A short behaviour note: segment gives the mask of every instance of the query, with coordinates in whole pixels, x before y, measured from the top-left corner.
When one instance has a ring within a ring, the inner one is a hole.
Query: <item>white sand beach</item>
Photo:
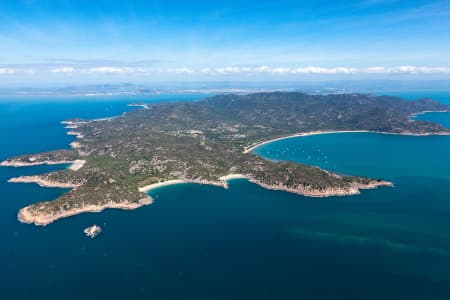
[[[87,162],[84,160],[75,160],[69,168],[70,169],[74,171],[77,171],[83,167],[83,165]]]
[[[198,184],[202,184],[218,186],[224,188],[228,188],[227,181],[235,179],[248,179],[248,177],[244,175],[240,174],[231,174],[220,177],[218,181],[202,180],[177,179],[160,182],[141,187],[138,189],[140,192],[147,193],[152,190],[158,188],[165,186],[173,185],[178,184],[193,183]]]
[[[219,178],[222,181],[227,181],[235,179],[248,179],[248,177],[242,174],[228,174],[230,175],[223,176]]]
[[[402,132],[398,133],[384,132],[377,131],[361,130],[345,130],[341,131],[314,131],[302,133],[294,134],[257,143],[246,148],[242,153],[249,153],[259,147],[263,145],[271,143],[277,141],[297,137],[303,137],[308,136],[328,134],[351,133],[370,133],[390,135],[400,135],[420,137],[426,136],[430,136],[445,135],[445,136],[450,135],[450,132],[442,132],[424,133]]]
[[[141,107],[145,109],[149,109],[149,108],[148,104],[128,104],[129,107]]]
[[[352,131],[348,130],[350,131],[314,131],[302,133],[295,134],[269,140],[258,143],[253,145],[246,148],[245,149],[243,153],[248,153],[261,146],[270,143],[281,140],[297,137],[301,137],[308,136],[325,134],[346,133],[360,133],[369,132],[371,131],[363,130],[356,130]]]
[[[153,189],[154,189],[165,186],[172,185],[176,184],[187,183],[187,181],[181,180],[170,180],[166,181],[152,184],[137,189],[141,192],[146,193]]]

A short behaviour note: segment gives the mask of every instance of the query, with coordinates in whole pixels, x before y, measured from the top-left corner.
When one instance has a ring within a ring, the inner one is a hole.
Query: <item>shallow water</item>
[[[450,160],[450,137],[410,137],[356,133],[304,137],[280,141],[258,148],[256,152],[272,159],[291,160],[316,165],[342,173],[386,178],[395,182],[395,187],[364,191],[361,195],[348,197],[310,198],[278,191],[267,191],[244,180],[233,180],[228,191],[217,187],[188,184],[164,187],[152,192],[155,204],[133,211],[108,210],[98,214],[86,214],[59,221],[45,228],[17,223],[16,213],[22,207],[36,201],[54,199],[65,190],[41,188],[33,184],[10,184],[5,181],[11,177],[47,171],[65,166],[18,168],[0,168],[0,235],[0,293],[3,299],[61,299],[131,299],[144,298],[167,299],[335,299],[425,299],[448,299],[450,295]],[[79,99],[64,102],[54,101],[31,101],[18,103],[4,100],[0,104],[0,160],[12,155],[49,150],[65,147],[73,140],[58,122],[71,117],[97,118],[120,114],[132,99],[120,99],[84,102]],[[102,226],[105,231],[94,239],[87,238],[83,232],[84,228],[95,223]],[[181,98],[164,96],[153,101],[177,100]],[[443,123],[450,122],[450,114],[440,114]],[[419,118],[435,118],[430,114]],[[200,98],[192,95],[188,100]]]

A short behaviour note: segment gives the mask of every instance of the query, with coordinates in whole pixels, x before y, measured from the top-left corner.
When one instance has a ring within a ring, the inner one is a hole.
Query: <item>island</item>
[[[244,178],[266,189],[279,190],[316,197],[355,195],[362,189],[371,189],[381,186],[392,186],[391,182],[379,179],[337,174],[312,166],[292,162],[274,161],[263,158],[251,151],[260,145],[281,138],[336,132],[371,132],[420,136],[427,135],[449,135],[450,131],[437,123],[414,120],[413,116],[426,111],[449,111],[450,107],[430,99],[410,101],[395,97],[353,93],[349,94],[312,95],[296,92],[272,92],[241,95],[217,95],[199,101],[147,104],[137,103],[142,108],[125,113],[118,117],[93,120],[74,119],[63,122],[76,139],[71,148],[13,157],[3,161],[0,165],[17,167],[44,164],[71,164],[70,168],[44,174],[12,178],[9,182],[32,182],[46,186],[72,188],[55,200],[39,202],[23,208],[17,213],[20,222],[47,225],[59,219],[87,212],[99,212],[108,208],[135,209],[152,203],[153,199],[146,193],[155,188],[169,184],[190,183],[209,184],[224,188],[228,187],[227,181],[236,178]]]
[[[88,237],[93,238],[95,237],[102,232],[102,228],[100,226],[93,224],[95,225],[93,225],[89,227],[85,228],[84,232]]]

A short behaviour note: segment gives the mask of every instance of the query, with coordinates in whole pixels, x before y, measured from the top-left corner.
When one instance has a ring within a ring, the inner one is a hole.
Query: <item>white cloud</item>
[[[171,68],[167,69],[167,73],[176,74],[194,74],[196,71],[193,69],[188,68],[184,67],[180,68]]]
[[[104,66],[101,66],[97,67],[93,67],[85,69],[82,69],[81,72],[93,74],[129,74],[138,73],[142,74],[143,73],[147,73],[147,71],[145,68],[137,67],[122,67]]]
[[[64,66],[60,67],[55,67],[49,70],[52,73],[60,73],[69,74],[78,72],[82,73],[93,74],[122,74],[147,73],[147,69],[140,67],[116,66],[98,66],[87,68],[77,68],[69,66]]]
[[[377,66],[379,67],[370,67],[365,70],[366,73],[375,74],[450,74],[450,67],[429,67],[407,66],[385,67]]]
[[[15,69],[7,68],[0,68],[0,75],[11,75],[16,73],[16,70]]]
[[[346,75],[369,74],[383,74],[387,75],[394,74],[450,74],[450,67],[429,67],[407,66],[400,66],[390,67],[376,66],[363,68],[349,67],[319,67],[315,66],[303,67],[272,67],[266,66],[252,67],[230,66],[211,69],[212,68],[204,68],[199,71],[201,74],[210,75],[221,75],[244,74],[267,74],[283,76],[286,75]]]
[[[251,69],[247,67],[236,67],[232,66],[234,67],[226,67],[216,68],[214,69],[215,73],[223,75],[236,74],[244,73],[248,73]]]
[[[75,72],[75,69],[72,67],[58,67],[51,69],[51,72],[54,73],[71,73]]]
[[[4,65],[0,67],[0,75],[29,75],[52,73],[60,76],[74,74],[85,74],[93,76],[104,75],[114,75],[131,76],[159,74],[168,76],[173,75],[189,75],[212,76],[222,77],[227,76],[263,76],[267,77],[272,76],[276,77],[297,76],[318,76],[339,75],[346,76],[359,75],[372,76],[421,75],[425,76],[430,75],[450,75],[450,66],[433,66],[435,67],[423,66],[404,65],[396,66],[380,66],[358,67],[342,66],[334,67],[312,66],[269,66],[265,65],[257,66],[228,66],[216,67],[206,66],[202,68],[177,67],[169,68],[154,68],[142,66],[133,66],[129,65],[115,66],[110,65],[98,66],[74,66],[54,65],[12,66]]]
[[[260,73],[271,72],[272,72],[272,68],[271,68],[267,66],[261,66],[253,69],[255,70],[255,71]]]
[[[288,74],[292,71],[291,70],[290,68],[282,67],[276,67],[278,68],[273,68],[272,71],[273,74],[283,75]]]
[[[17,75],[19,74],[32,75],[36,74],[38,72],[36,69],[32,68],[10,68],[0,67],[0,75]]]
[[[243,74],[266,74],[281,75],[312,74],[355,74],[359,72],[359,69],[355,68],[338,67],[334,68],[314,67],[299,67],[295,68],[287,67],[273,67],[265,66],[253,67],[231,66],[221,67],[212,69],[210,68],[206,68],[200,69],[200,73],[210,75],[220,75]]]
[[[366,70],[367,73],[380,74],[384,73],[386,72],[386,68],[381,66],[375,66],[373,67],[368,67]]]
[[[211,74],[212,72],[213,71],[209,68],[202,68],[200,71],[200,73],[205,74]]]
[[[23,73],[24,73],[28,75],[35,75],[38,71],[36,69],[28,68],[27,69],[23,69],[19,71]]]
[[[343,67],[326,68],[322,67],[307,67],[303,68],[299,68],[293,69],[291,73],[294,74],[317,74],[324,75],[341,74],[345,75],[350,74],[355,74],[359,72],[359,68]]]

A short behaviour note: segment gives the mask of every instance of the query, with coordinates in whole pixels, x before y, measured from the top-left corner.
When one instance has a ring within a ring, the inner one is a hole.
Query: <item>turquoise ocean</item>
[[[342,133],[287,139],[262,146],[254,151],[268,159],[294,161],[318,166],[339,173],[383,178],[394,182],[395,186],[363,191],[361,195],[346,197],[310,198],[279,191],[265,190],[244,180],[233,180],[228,190],[215,187],[190,184],[163,187],[150,193],[156,199],[152,205],[132,211],[111,210],[64,219],[45,227],[23,224],[17,221],[17,210],[34,202],[54,199],[68,190],[40,187],[34,184],[7,184],[8,178],[45,172],[67,166],[41,166],[22,168],[0,167],[0,299],[323,299],[450,299],[450,136],[413,137],[364,133]],[[60,122],[69,118],[79,117],[92,119],[119,115],[132,108],[126,105],[133,102],[191,101],[201,99],[205,95],[159,95],[143,97],[1,97],[0,102],[0,160],[15,155],[67,148],[73,137],[68,135]],[[389,91],[381,94],[397,95],[409,99],[428,97],[450,104],[450,91]],[[417,118],[435,121],[450,127],[450,113],[428,113]],[[86,237],[82,229],[95,223],[103,227],[104,232],[93,239]]]

